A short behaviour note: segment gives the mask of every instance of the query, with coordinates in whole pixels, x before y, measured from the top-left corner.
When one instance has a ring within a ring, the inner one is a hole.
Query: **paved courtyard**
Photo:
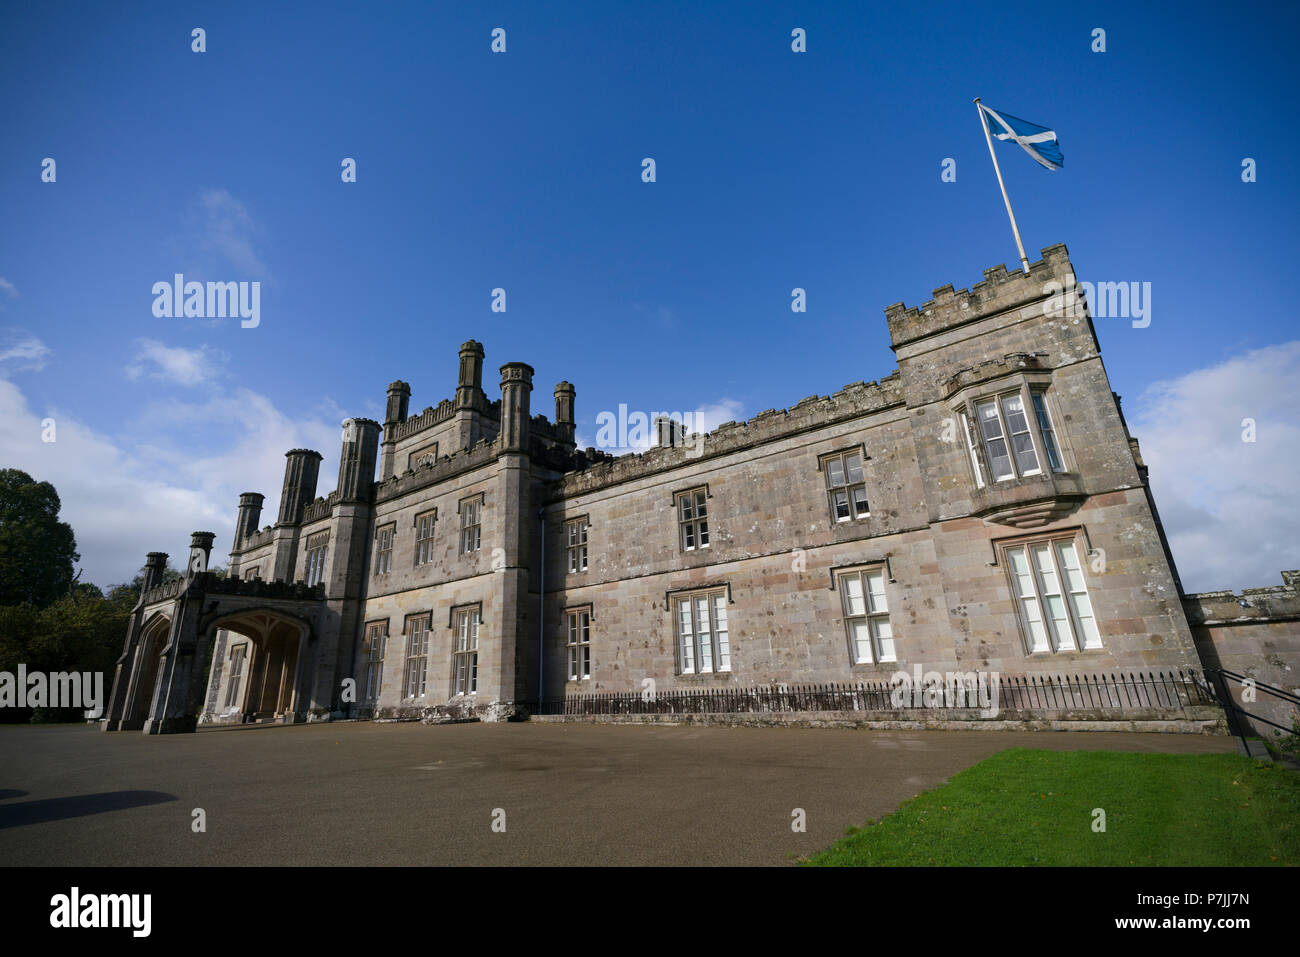
[[[1001,749],[1011,747],[1201,753],[1234,751],[1232,738],[1152,734],[1017,732],[892,732],[819,729],[631,726],[544,723],[453,725],[339,723],[282,727],[250,726],[182,735],[105,734],[87,726],[0,726],[0,865],[603,865],[778,865],[830,845],[851,825],[860,825]],[[807,833],[791,831],[793,809],[806,811]],[[206,811],[206,834],[190,829],[195,808]],[[504,811],[505,833],[492,830],[495,809]]]

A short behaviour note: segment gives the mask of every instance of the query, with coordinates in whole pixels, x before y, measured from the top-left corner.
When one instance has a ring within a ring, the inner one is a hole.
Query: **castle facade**
[[[1200,665],[1139,449],[1109,383],[1086,305],[1052,292],[1076,287],[1066,248],[1057,244],[1024,274],[995,266],[970,290],[944,287],[918,309],[893,304],[885,311],[898,369],[878,382],[861,382],[698,435],[685,435],[675,420],[656,422],[658,445],[642,454],[613,455],[575,447],[575,387],[555,385],[553,419],[533,414],[533,369],[520,361],[500,366],[500,399],[489,399],[483,387],[484,349],[474,340],[461,346],[455,395],[413,416],[406,382],[388,386],[385,420],[347,419],[336,490],[317,498],[319,452],[290,450],[276,520],[262,527],[262,494],[241,495],[227,578],[207,571],[214,535],[195,532],[185,577],[163,584],[166,555],[152,552],[108,706],[105,728],[184,732],[203,722],[328,720],[332,717],[508,720],[572,695],[885,680],[898,670],[1101,675]]]

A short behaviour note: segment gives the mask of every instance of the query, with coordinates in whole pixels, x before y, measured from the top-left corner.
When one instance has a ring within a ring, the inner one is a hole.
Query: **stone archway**
[[[305,622],[264,608],[229,613],[211,623],[206,630],[208,644],[221,650],[223,657],[220,673],[215,654],[208,670],[208,681],[217,684],[212,690],[218,703],[231,702],[237,714],[231,716],[227,708],[222,708],[222,721],[293,723],[305,711],[309,689],[303,687],[303,652],[309,628]],[[218,631],[247,639],[248,652],[236,677],[229,672],[231,640],[215,642]],[[231,682],[238,682],[232,691]]]
[[[172,619],[166,615],[159,613],[150,619],[141,630],[141,639],[132,663],[134,671],[129,684],[129,698],[126,703],[124,719],[121,726],[123,730],[140,730],[149,717],[153,706],[160,674],[162,654],[169,641],[172,628]]]

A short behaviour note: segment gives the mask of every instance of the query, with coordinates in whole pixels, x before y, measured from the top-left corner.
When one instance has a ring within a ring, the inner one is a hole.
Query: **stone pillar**
[[[337,487],[341,502],[366,501],[373,485],[379,437],[381,426],[373,420],[362,418],[351,418],[342,422],[343,436]]]
[[[554,394],[556,406],[555,423],[557,432],[565,442],[571,445],[575,445],[575,399],[576,391],[573,385],[566,381],[561,381],[555,388]]]
[[[529,449],[530,395],[534,370],[524,362],[513,362],[500,366],[501,380],[501,429],[499,440],[502,451],[517,451],[527,454]]]
[[[382,447],[380,481],[385,481],[393,476],[395,466],[395,456],[396,446],[395,427],[407,419],[409,410],[410,390],[409,384],[398,379],[388,386],[387,401],[383,431],[384,437]]]
[[[245,492],[240,495],[237,522],[234,539],[234,546],[237,550],[249,537],[258,531],[261,513],[264,501],[264,495],[254,492]]]
[[[284,482],[281,495],[278,524],[298,524],[301,520],[304,507],[315,499],[319,468],[322,457],[320,453],[305,449],[295,449],[286,453],[286,462]]]

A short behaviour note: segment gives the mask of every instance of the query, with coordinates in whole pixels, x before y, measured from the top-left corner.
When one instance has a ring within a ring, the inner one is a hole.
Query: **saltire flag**
[[[1041,165],[1050,170],[1060,169],[1063,165],[1063,157],[1055,132],[1044,127],[993,109],[981,103],[979,107],[987,118],[991,135],[998,140],[1016,142]]]

